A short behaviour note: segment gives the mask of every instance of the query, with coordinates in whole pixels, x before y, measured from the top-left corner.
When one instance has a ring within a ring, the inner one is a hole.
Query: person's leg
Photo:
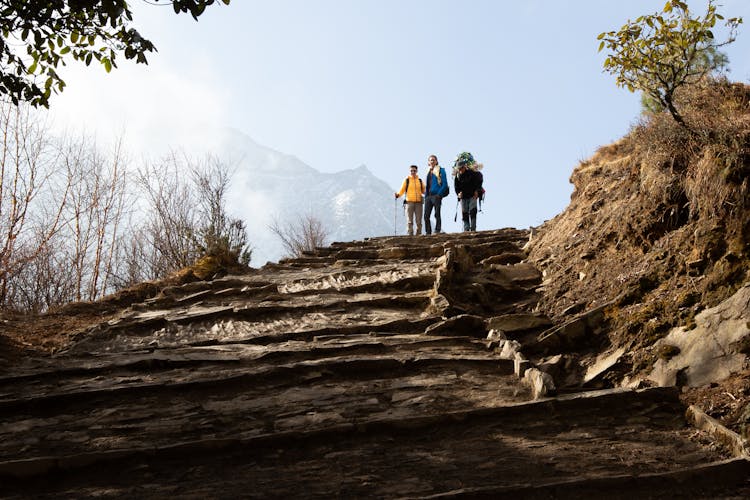
[[[416,234],[421,236],[422,232],[422,210],[423,204],[424,203],[420,202],[418,203],[414,203],[415,207],[415,217],[417,226],[417,230]]]
[[[441,232],[441,209],[442,199],[440,196],[436,196],[434,202],[433,201],[435,212],[435,217],[436,221],[435,226],[435,232],[436,234]]]
[[[463,230],[468,232],[470,229],[469,213],[470,207],[470,203],[471,199],[461,199],[461,208],[462,212]]]
[[[406,206],[407,224],[407,235],[412,236],[413,234],[413,230],[414,208],[414,203],[407,202]]]
[[[472,231],[476,231],[477,206],[477,200],[473,198],[470,201],[470,230]]]
[[[431,235],[431,229],[430,217],[433,206],[433,196],[426,196],[424,206],[424,226],[426,235]]]

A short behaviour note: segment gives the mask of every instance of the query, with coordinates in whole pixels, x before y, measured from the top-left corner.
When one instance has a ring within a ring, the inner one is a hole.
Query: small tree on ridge
[[[742,23],[742,18],[729,18],[725,23],[729,30],[728,38],[722,42],[717,42],[712,31],[718,21],[725,18],[717,13],[713,0],[709,0],[706,13],[703,17],[692,18],[685,0],[668,0],[662,12],[639,17],[634,21],[629,21],[617,31],[604,32],[598,36],[600,52],[606,47],[610,52],[604,63],[605,71],[615,76],[617,85],[631,91],[640,90],[669,112],[680,125],[689,128],[675,105],[675,92],[682,87],[696,82],[716,68],[723,60],[717,60],[712,56],[719,53],[717,49],[734,41],[738,25]]]

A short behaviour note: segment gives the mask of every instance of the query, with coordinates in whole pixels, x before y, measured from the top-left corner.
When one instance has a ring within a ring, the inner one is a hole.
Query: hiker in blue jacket
[[[442,199],[449,194],[449,186],[446,174],[445,169],[439,166],[436,155],[430,155],[428,159],[428,172],[426,178],[426,192],[424,208],[424,220],[425,234],[429,236],[432,232],[430,216],[434,207],[435,210],[435,234],[441,233],[441,207]]]

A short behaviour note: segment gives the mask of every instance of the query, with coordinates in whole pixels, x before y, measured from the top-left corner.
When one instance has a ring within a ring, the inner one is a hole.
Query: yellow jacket
[[[424,184],[419,177],[415,179],[409,176],[403,182],[399,192],[397,194],[398,197],[402,196],[407,189],[407,179],[409,180],[408,191],[406,194],[406,202],[421,202],[423,201],[422,197],[425,192]]]

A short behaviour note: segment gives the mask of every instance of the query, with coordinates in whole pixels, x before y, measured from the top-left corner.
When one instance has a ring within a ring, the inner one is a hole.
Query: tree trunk
[[[694,133],[686,123],[674,105],[672,96],[671,92],[664,95],[664,102],[668,110],[673,118],[679,125],[683,127],[690,132]]]

